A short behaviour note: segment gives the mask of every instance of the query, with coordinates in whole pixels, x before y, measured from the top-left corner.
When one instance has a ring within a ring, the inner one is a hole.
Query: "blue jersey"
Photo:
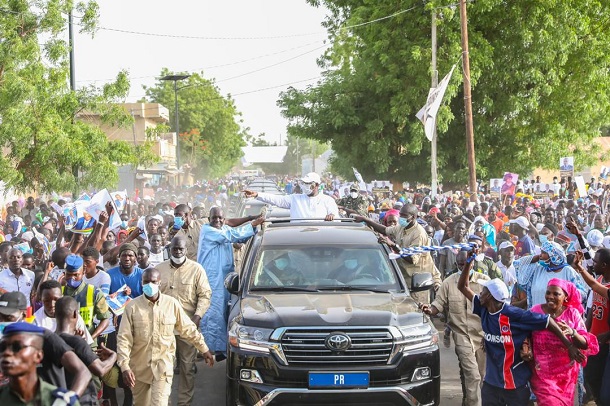
[[[473,313],[480,316],[485,342],[485,348],[487,356],[485,382],[493,386],[505,389],[515,389],[526,385],[531,375],[530,367],[521,359],[520,352],[523,342],[529,335],[531,331],[541,330],[547,328],[549,316],[544,314],[533,313],[511,305],[504,304],[501,310],[492,314],[486,308],[481,306],[479,296],[475,295],[473,299]]]
[[[123,285],[127,285],[131,289],[131,293],[130,297],[135,298],[143,294],[142,287],[142,276],[143,270],[135,265],[132,272],[130,275],[124,275],[120,270],[120,266],[118,266],[107,271],[109,275],[111,280],[110,289],[110,293],[113,293],[120,289]]]

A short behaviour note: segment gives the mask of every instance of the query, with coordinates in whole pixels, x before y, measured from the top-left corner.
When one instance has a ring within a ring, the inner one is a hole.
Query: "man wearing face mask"
[[[125,309],[119,329],[118,340],[118,364],[122,372],[123,380],[126,386],[132,388],[135,405],[165,406],[169,404],[174,368],[174,356],[176,349],[175,333],[203,353],[205,361],[209,366],[213,365],[214,359],[197,327],[184,311],[179,301],[170,296],[160,293],[159,288],[161,277],[158,269],[152,268],[142,272],[143,295],[129,302]]]
[[[353,213],[358,214],[363,216],[367,216],[368,212],[368,203],[364,196],[359,193],[360,189],[358,184],[354,183],[355,184],[350,185],[349,195],[336,201],[337,206],[345,210],[349,213]]]
[[[302,273],[293,266],[289,254],[283,252],[278,256],[271,260],[264,266],[263,271],[258,280],[258,286],[296,286],[304,284],[305,280]]]
[[[338,208],[334,198],[319,192],[319,187],[321,183],[321,178],[317,173],[311,172],[301,179],[303,186],[304,194],[280,195],[275,195],[248,190],[244,190],[245,197],[252,198],[286,209],[290,209],[290,217],[295,219],[316,218],[323,218],[327,221],[332,221],[334,217],[338,217]]]
[[[94,340],[105,331],[108,326],[110,318],[110,312],[104,294],[94,286],[84,282],[83,260],[80,256],[74,255],[69,255],[66,259],[65,281],[66,285],[62,288],[64,296],[68,296],[72,297],[79,303],[80,309],[80,314],[86,326]],[[100,323],[94,326],[94,316]]]
[[[512,297],[513,292],[513,288],[516,282],[516,273],[515,268],[513,264],[514,260],[514,254],[515,248],[512,243],[508,241],[504,241],[500,243],[498,252],[500,259],[496,264],[502,273],[502,278],[504,282],[507,286],[510,293]]]
[[[160,292],[176,299],[180,304],[182,308],[195,325],[199,326],[202,318],[210,305],[211,289],[204,269],[200,264],[187,258],[186,240],[184,236],[177,236],[172,239],[170,246],[170,259],[161,263],[156,266],[161,278],[160,287]],[[195,371],[194,367],[198,349],[188,341],[176,335],[177,358],[180,370],[180,377],[178,391],[178,406],[190,405],[193,399],[194,391],[194,379]]]
[[[395,252],[400,252],[401,247],[426,246],[429,238],[424,229],[417,221],[418,209],[416,205],[408,203],[401,208],[400,213],[399,224],[391,227],[386,227],[367,218],[362,216],[354,216],[355,221],[364,222],[379,233],[387,237],[383,238],[382,242],[386,243]],[[436,290],[440,287],[441,281],[441,277],[440,273],[436,267],[429,252],[420,254],[416,254],[403,258],[397,260],[398,264],[401,269],[407,285],[411,287],[411,280],[414,273],[429,273],[433,276],[435,289]],[[428,290],[423,292],[410,292],[415,301],[422,303],[430,303],[430,294]]]

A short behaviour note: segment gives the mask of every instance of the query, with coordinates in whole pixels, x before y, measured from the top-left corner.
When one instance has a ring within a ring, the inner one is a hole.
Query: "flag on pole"
[[[363,179],[362,176],[357,169],[353,167],[353,170],[355,177],[359,184],[360,190],[367,190],[366,185],[366,184]]]
[[[447,88],[453,72],[457,64],[455,64],[450,71],[441,81],[436,88],[431,88],[425,105],[415,116],[424,124],[425,134],[429,141],[432,141],[434,131],[436,124],[436,118],[445,92]]]

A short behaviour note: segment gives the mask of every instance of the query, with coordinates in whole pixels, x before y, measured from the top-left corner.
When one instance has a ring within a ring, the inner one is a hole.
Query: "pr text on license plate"
[[[314,372],[309,372],[309,388],[365,388],[369,386],[369,372],[326,372],[322,373]]]

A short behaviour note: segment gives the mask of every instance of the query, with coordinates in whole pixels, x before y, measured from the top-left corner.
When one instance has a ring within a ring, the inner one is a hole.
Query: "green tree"
[[[0,172],[7,185],[19,191],[60,192],[92,188],[112,187],[118,182],[117,165],[137,164],[139,155],[147,155],[145,148],[131,146],[124,142],[109,141],[99,127],[76,119],[79,113],[99,113],[105,123],[115,125],[128,125],[131,119],[124,109],[114,103],[123,100],[129,89],[129,83],[125,72],[119,73],[115,82],[98,88],[92,86],[73,92],[68,89],[69,73],[68,45],[65,39],[67,27],[67,11],[74,7],[75,13],[81,15],[79,22],[82,31],[93,33],[98,15],[98,6],[94,1],[76,3],[63,0],[45,0],[34,2],[23,0],[0,0],[0,109],[0,145],[4,152],[0,159]]]
[[[240,128],[240,117],[230,96],[225,97],[221,95],[219,90],[213,81],[204,78],[202,74],[194,73],[186,80],[178,83],[179,126],[182,131],[179,138],[180,150],[183,164],[188,164],[196,177],[203,178],[212,178],[224,175],[237,163],[242,154],[241,147],[246,145],[244,138],[244,133]],[[170,122],[174,123],[175,118],[173,109],[175,97],[173,83],[166,81],[158,81],[153,87],[144,86],[147,99],[171,108]],[[165,67],[161,72],[160,77],[171,74]]]
[[[554,0],[529,1],[479,0],[468,5],[473,113],[478,178],[496,177],[507,170],[527,175],[536,167],[557,169],[558,157],[571,153],[578,168],[600,160],[600,153],[593,147],[610,105],[608,71],[610,60],[610,44],[607,40],[607,24],[610,17],[610,3],[592,0],[558,2]],[[336,156],[332,166],[348,177],[352,166],[358,167],[365,178],[388,178],[394,181],[427,181],[430,176],[430,145],[415,114],[425,102],[430,82],[431,41],[430,37],[431,11],[435,7],[438,14],[438,68],[441,79],[461,55],[459,13],[452,0],[415,1],[307,0],[314,6],[324,5],[329,11],[325,24],[334,46],[318,61],[325,71],[319,83],[304,90],[289,89],[281,94],[278,104],[289,121],[288,134],[332,143]],[[445,182],[463,182],[468,178],[463,116],[462,72],[457,68],[445,96],[438,120],[439,171]],[[400,13],[370,24],[363,23]]]

